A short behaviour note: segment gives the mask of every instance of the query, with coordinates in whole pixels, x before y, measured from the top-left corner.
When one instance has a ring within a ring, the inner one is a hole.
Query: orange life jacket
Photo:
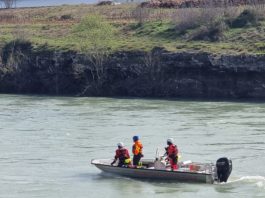
[[[132,148],[132,151],[134,155],[142,154],[142,150],[143,148],[142,144],[139,140],[135,142]]]

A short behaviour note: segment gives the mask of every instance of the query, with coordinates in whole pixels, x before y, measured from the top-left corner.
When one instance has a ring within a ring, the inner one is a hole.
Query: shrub
[[[215,41],[220,41],[223,36],[223,34],[227,27],[225,23],[221,20],[214,23],[208,25],[204,25],[192,32],[190,36],[190,40],[198,40]]]
[[[258,16],[256,12],[255,14],[255,11],[251,9],[247,9],[243,11],[236,19],[232,21],[231,26],[233,28],[240,28],[251,25],[257,25],[258,23]]]
[[[114,5],[114,2],[110,1],[106,0],[108,1],[101,1],[96,5],[99,6],[110,5]]]
[[[40,28],[43,30],[49,30],[50,28],[50,26],[49,25],[45,25]]]
[[[74,32],[78,39],[80,50],[85,54],[86,54],[91,64],[87,66],[91,73],[93,81],[101,82],[105,72],[104,62],[106,62],[111,51],[112,45],[113,40],[115,40],[115,35],[116,31],[114,27],[105,19],[98,15],[91,15],[93,16],[88,16],[83,19],[78,25],[74,27]]]
[[[198,20],[200,17],[201,12],[197,9],[186,9],[184,10],[179,10],[173,17],[173,21],[177,22],[176,23],[176,29],[180,34],[184,34],[188,31],[187,30],[196,28],[200,26],[200,21]]]
[[[63,15],[59,18],[62,20],[72,20],[73,18],[71,14],[66,14],[64,15]]]
[[[138,23],[140,25],[141,25],[145,22],[148,21],[148,20],[150,16],[150,10],[151,9],[138,7],[134,10],[133,10],[132,14],[135,19]]]
[[[14,54],[16,54],[16,58],[14,59],[17,59],[16,61],[20,61],[18,59],[20,59],[21,58],[20,55],[24,54],[22,53],[26,53],[32,50],[32,45],[29,41],[18,39],[15,40],[8,42],[10,43],[5,44],[3,48],[2,49],[2,58],[3,64],[8,64],[8,59],[9,61],[10,56],[14,56]]]
[[[227,26],[226,25],[224,21],[224,9],[220,8],[195,8],[191,9],[183,9],[178,11],[174,17],[176,17],[172,20],[176,21],[176,31],[180,34],[188,34],[185,36],[192,40],[203,40],[216,41],[220,40],[223,36],[223,32],[225,31]]]
[[[80,41],[81,46],[86,46],[86,48],[97,46],[97,47],[104,48],[109,47],[108,45],[114,37],[116,31],[114,27],[105,19],[102,16],[98,15],[91,15],[82,19],[80,23],[74,27],[73,32],[77,35],[80,40]]]

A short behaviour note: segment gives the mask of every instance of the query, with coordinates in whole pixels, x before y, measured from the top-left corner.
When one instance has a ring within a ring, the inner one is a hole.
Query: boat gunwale
[[[170,173],[179,174],[183,173],[188,174],[196,174],[208,176],[212,176],[212,173],[202,173],[196,172],[180,171],[174,171],[162,170],[154,169],[140,168],[136,168],[122,167],[107,165],[108,164],[93,163],[93,160],[91,160],[91,164],[95,165],[95,166],[99,165],[97,166],[103,166],[112,168],[121,169],[135,170],[155,172],[161,172]]]

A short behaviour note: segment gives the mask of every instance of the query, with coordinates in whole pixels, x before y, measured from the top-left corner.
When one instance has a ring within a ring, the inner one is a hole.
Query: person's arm
[[[143,145],[141,143],[141,151],[140,155],[141,153],[141,157],[144,157],[143,152]]]
[[[116,163],[117,159],[113,159],[115,160],[111,163],[111,167],[112,166]]]
[[[135,150],[135,144],[133,144],[132,148],[132,152],[134,156]]]
[[[164,156],[164,157],[168,155],[168,147],[165,147],[165,151],[166,151],[163,156]]]
[[[112,166],[115,162],[116,164],[116,162],[118,158],[118,152],[116,150],[116,154],[112,163],[111,164]]]

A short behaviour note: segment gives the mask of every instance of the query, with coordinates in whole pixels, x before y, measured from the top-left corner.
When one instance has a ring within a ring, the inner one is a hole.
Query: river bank
[[[212,8],[164,9],[142,8],[135,4],[125,4],[112,6],[80,5],[72,6],[68,5],[52,7],[13,9],[0,11],[0,47],[1,51],[0,66],[0,93],[19,93],[80,96],[102,96],[198,98],[254,99],[263,100],[265,96],[265,80],[263,79],[265,62],[265,18],[263,5],[253,5],[225,8]]]
[[[45,48],[36,50],[28,43],[21,43],[15,47],[12,56],[13,61],[19,60],[12,69],[7,62],[10,58],[10,53],[3,53],[2,60],[4,64],[0,68],[0,93],[21,93],[40,94],[61,95],[84,96],[101,96],[152,97],[201,98],[253,99],[265,99],[265,79],[263,78],[265,73],[265,55],[216,55],[207,53],[183,52],[171,52],[161,48],[155,48],[149,53],[141,51],[123,51],[110,55],[101,68],[95,67],[87,56],[73,52],[69,52],[51,51]]]

